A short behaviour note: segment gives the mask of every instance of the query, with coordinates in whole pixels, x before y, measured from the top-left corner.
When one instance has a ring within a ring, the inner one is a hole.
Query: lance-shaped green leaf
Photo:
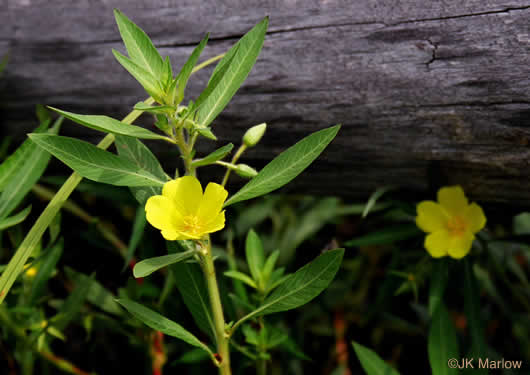
[[[399,373],[389,365],[382,359],[372,350],[361,345],[357,343],[353,342],[353,346],[358,358],[359,358],[362,367],[366,373],[366,375],[399,375]]]
[[[448,276],[448,264],[446,259],[443,258],[439,259],[435,259],[431,262],[433,267],[430,280],[429,293],[428,305],[429,313],[432,317],[440,304],[441,304],[443,300],[443,296],[446,289],[449,277]]]
[[[225,107],[249,74],[261,50],[264,40],[268,24],[268,18],[266,18],[257,25],[240,39],[232,49],[236,50],[233,56],[230,52],[220,62],[222,70],[223,60],[232,60],[228,69],[214,89],[198,110],[198,123],[204,126],[208,126]],[[212,76],[212,82],[216,74],[215,70]]]
[[[148,112],[155,114],[165,114],[169,111],[174,111],[175,108],[171,106],[165,105],[157,106],[153,106],[147,105],[143,102],[138,102],[134,107],[135,110],[138,110]]]
[[[340,266],[344,253],[343,248],[327,251],[291,275],[273,292],[268,296],[260,307],[243,317],[234,325],[233,330],[245,321],[251,318],[263,315],[294,309],[309,302],[321,293],[331,282],[335,276]]]
[[[247,275],[241,272],[234,270],[230,270],[225,272],[224,273],[225,276],[230,277],[243,282],[255,289],[257,289],[257,286],[253,279],[251,278]]]
[[[137,208],[135,217],[133,225],[132,233],[128,244],[128,248],[123,267],[122,272],[126,269],[134,255],[137,248],[143,236],[146,223],[147,223],[145,210],[143,205],[139,205]]]
[[[178,103],[180,103],[184,97],[184,94],[187,83],[198,60],[202,51],[206,45],[209,37],[208,33],[201,41],[197,47],[193,51],[186,62],[181,69],[179,73],[176,78],[178,91],[176,101]]]
[[[99,115],[82,115],[73,113],[50,107],[49,108],[57,112],[63,116],[79,124],[99,131],[145,139],[162,139],[167,140],[167,137],[152,132],[141,127],[127,124],[107,116]]]
[[[219,160],[223,159],[227,155],[229,154],[234,147],[232,143],[230,143],[214,151],[203,158],[194,160],[192,163],[192,167],[196,168],[212,164]]]
[[[174,264],[170,267],[176,285],[186,305],[198,327],[212,338],[214,338],[215,327],[213,321],[209,299],[208,291],[206,288],[204,277],[198,265],[192,263],[182,262]]]
[[[158,160],[148,148],[139,140],[132,137],[117,135],[115,141],[116,148],[120,156],[129,160],[138,167],[149,172],[150,173],[165,182],[166,182],[168,178],[161,166]],[[162,190],[161,186],[143,186],[139,187],[130,187],[131,191],[139,203],[144,206],[149,197],[155,195],[160,195]]]
[[[120,11],[116,9],[114,11],[115,18],[121,35],[130,58],[137,64],[147,71],[159,81],[163,78],[164,72],[164,62],[151,40],[144,31],[135,24]]]
[[[47,152],[36,145],[32,143],[31,151],[28,155],[23,165],[19,168],[6,185],[0,196],[0,219],[4,219],[14,210],[43,174],[50,160],[50,156]],[[59,118],[52,128],[48,130],[49,133],[56,134],[60,127],[63,118]],[[37,135],[50,136],[55,135],[41,133]]]
[[[255,231],[251,229],[247,235],[245,244],[246,256],[247,262],[253,279],[261,285],[262,277],[262,269],[264,268],[265,258],[263,246],[261,240]]]
[[[280,154],[263,168],[256,176],[225,202],[225,207],[237,202],[246,200],[266,194],[283,186],[292,180],[311,164],[334,138],[340,128],[340,124],[332,127],[318,131],[306,137]]]
[[[4,230],[8,228],[16,225],[20,223],[26,219],[29,214],[31,210],[31,205],[30,205],[23,210],[16,214],[10,217],[0,220],[0,231]]]
[[[452,358],[459,358],[458,344],[455,327],[452,322],[449,313],[441,301],[433,315],[428,340],[428,350],[429,360],[432,371],[432,375],[444,375],[459,374],[459,369],[448,366],[448,360]]]
[[[120,186],[159,186],[163,185],[164,181],[150,173],[140,168],[127,159],[102,150],[91,144],[74,138],[44,134],[29,134],[30,139],[49,152],[82,176],[95,181]]]
[[[213,357],[213,354],[209,347],[204,344],[191,333],[175,322],[172,321],[150,309],[137,303],[127,299],[119,299],[117,302],[121,304],[125,308],[134,316],[148,326],[154,329],[170,336],[175,337],[191,345],[202,349],[207,352]]]
[[[133,273],[134,277],[138,278],[141,277],[145,277],[151,274],[161,268],[166,267],[172,264],[180,262],[189,258],[196,254],[196,251],[190,250],[191,251],[182,252],[161,256],[146,259],[139,262],[134,266]]]
[[[112,51],[115,57],[122,66],[139,82],[149,95],[150,95],[159,102],[161,102],[164,93],[157,80],[152,74],[133,61],[129,59],[123,55],[119,52],[113,49]]]
[[[30,139],[26,139],[15,151],[0,164],[0,191],[3,191],[7,183],[12,180],[13,176],[19,171],[22,166],[30,157],[31,152],[37,149],[35,145]],[[45,121],[34,130],[35,133],[40,133],[46,131],[50,125],[50,121]]]

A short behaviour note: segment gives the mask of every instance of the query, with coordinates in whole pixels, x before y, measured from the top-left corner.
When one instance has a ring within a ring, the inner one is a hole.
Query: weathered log
[[[365,195],[381,185],[401,185],[418,191],[439,183],[460,183],[477,200],[530,204],[530,77],[530,2],[518,0],[481,0],[430,2],[416,0],[358,1],[323,0],[299,1],[130,1],[121,0],[112,2],[148,33],[163,55],[169,55],[176,70],[206,32],[212,32],[204,58],[223,52],[265,15],[270,15],[270,26],[263,50],[249,78],[213,126],[221,144],[238,140],[248,126],[262,122],[269,123],[267,135],[260,145],[248,153],[245,161],[259,167],[289,145],[311,132],[338,123],[344,124],[338,136],[318,161],[290,187],[300,191],[356,196]],[[146,97],[141,88],[113,58],[111,48],[124,51],[110,6],[106,2],[9,0],[0,13],[0,55],[9,51],[10,61],[6,73],[0,81],[3,132],[21,137],[32,128],[34,104],[41,103],[83,113],[124,116],[137,101]],[[101,136],[73,123],[63,126],[63,134],[78,136],[94,142]],[[197,95],[208,79],[209,70],[196,75],[189,89],[191,99]],[[168,146],[156,144],[154,149],[173,167],[177,158],[167,154]],[[137,122],[150,127],[151,118],[145,117]],[[210,151],[214,146],[208,143],[201,151]]]

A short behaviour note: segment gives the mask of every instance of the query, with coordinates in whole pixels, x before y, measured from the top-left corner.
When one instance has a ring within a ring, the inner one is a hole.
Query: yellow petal
[[[442,229],[430,234],[426,236],[424,243],[426,249],[432,257],[437,258],[445,256],[448,254],[448,249],[451,239],[448,232]]]
[[[469,205],[464,213],[464,217],[468,226],[469,230],[474,233],[476,233],[483,229],[486,223],[486,218],[482,209],[478,204],[474,203]]]
[[[417,212],[416,223],[419,228],[426,232],[434,232],[441,229],[445,228],[448,219],[447,214],[440,205],[435,202],[431,201],[421,201],[417,206]]]
[[[228,193],[221,185],[214,183],[209,183],[206,189],[202,200],[198,210],[197,215],[199,218],[200,222],[206,224],[212,222],[218,216],[227,197]]]
[[[198,179],[192,176],[186,176],[170,181],[164,184],[162,195],[172,200],[176,207],[183,216],[192,215],[196,213],[203,195],[201,184]]]
[[[178,240],[183,240],[190,239],[190,237],[180,232],[173,230],[162,230],[161,233],[163,237],[167,240],[171,241]]]
[[[470,231],[466,231],[463,235],[459,236],[455,236],[451,238],[450,247],[449,245],[448,251],[449,255],[455,259],[459,259],[463,257],[468,254],[472,246],[472,243],[474,239],[474,235]]]
[[[205,233],[212,233],[220,230],[224,228],[225,224],[225,211],[221,211],[210,223],[208,223],[204,228]]]
[[[438,201],[445,210],[452,216],[461,214],[466,208],[468,204],[468,200],[465,196],[463,189],[459,186],[443,187],[438,192]]]
[[[178,212],[174,204],[169,198],[160,195],[156,195],[151,197],[147,200],[145,208],[147,221],[153,226],[158,229],[165,230],[175,230],[177,223],[182,220],[182,216]]]

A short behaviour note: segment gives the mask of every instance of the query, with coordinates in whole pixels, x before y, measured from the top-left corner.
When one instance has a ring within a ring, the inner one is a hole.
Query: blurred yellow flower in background
[[[206,234],[221,230],[225,225],[225,212],[221,210],[228,194],[224,187],[215,183],[209,183],[204,192],[198,179],[192,176],[186,176],[164,183],[162,194],[150,197],[145,206],[147,221],[156,228],[161,230],[162,236],[167,240],[201,239]]]
[[[417,206],[417,211],[416,224],[422,230],[430,234],[425,237],[424,246],[431,256],[437,258],[449,255],[455,259],[459,259],[465,256],[470,250],[476,233],[480,231],[486,225],[486,218],[482,209],[478,204],[474,203],[469,204],[463,190],[460,186],[442,187],[437,194],[438,202],[430,201],[422,201]]]

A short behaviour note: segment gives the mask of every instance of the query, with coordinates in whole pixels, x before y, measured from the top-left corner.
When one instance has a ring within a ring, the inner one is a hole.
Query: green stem
[[[240,157],[246,149],[247,148],[246,145],[242,144],[232,159],[231,164],[235,164]],[[225,187],[231,172],[231,169],[228,168],[225,173],[224,177],[222,181],[222,186]]]
[[[216,277],[211,248],[211,243],[208,237],[207,246],[202,248],[204,249],[202,266],[206,281],[209,294],[215,329],[215,333],[217,345],[217,352],[220,357],[219,360],[219,373],[222,375],[231,375],[228,337],[225,331],[225,322],[218,285]]]
[[[260,375],[266,375],[267,371],[267,361],[264,359],[259,359],[257,365],[257,374]]]

